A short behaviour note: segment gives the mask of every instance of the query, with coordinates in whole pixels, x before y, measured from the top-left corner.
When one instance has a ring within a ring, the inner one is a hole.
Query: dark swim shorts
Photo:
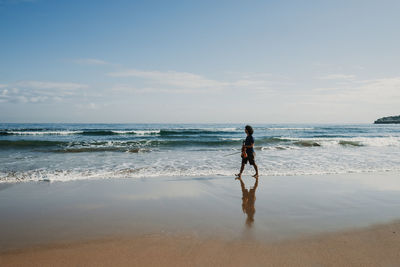
[[[254,156],[256,155],[252,154],[247,154],[247,158],[242,158],[242,162],[243,164],[247,164],[247,161],[248,163],[249,161],[250,165],[255,165],[255,158]]]

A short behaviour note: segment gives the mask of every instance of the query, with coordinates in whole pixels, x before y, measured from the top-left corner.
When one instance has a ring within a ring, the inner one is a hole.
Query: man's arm
[[[254,147],[254,143],[250,143],[252,144],[246,146],[246,145],[243,146],[246,148],[253,148]]]

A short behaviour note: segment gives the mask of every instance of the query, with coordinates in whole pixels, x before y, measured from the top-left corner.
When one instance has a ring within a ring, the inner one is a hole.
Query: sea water
[[[244,132],[244,124],[6,124],[0,125],[0,182],[45,181],[67,181],[81,179],[144,178],[155,178],[165,176],[185,177],[190,176],[232,176],[239,171],[241,160],[240,155],[241,145],[246,136]],[[277,176],[282,175],[323,174],[366,172],[400,171],[400,125],[384,125],[364,124],[358,125],[284,124],[253,124],[254,131],[256,159],[261,175]],[[247,167],[244,174],[252,174],[253,168]]]

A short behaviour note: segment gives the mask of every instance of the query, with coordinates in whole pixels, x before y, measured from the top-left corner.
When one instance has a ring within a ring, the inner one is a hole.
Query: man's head
[[[252,135],[254,131],[253,130],[253,129],[250,125],[246,125],[245,128],[246,132],[250,135]]]

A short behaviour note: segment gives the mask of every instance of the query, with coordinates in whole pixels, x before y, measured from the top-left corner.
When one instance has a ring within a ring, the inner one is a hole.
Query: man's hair
[[[254,131],[253,132],[253,128],[249,125],[246,125],[245,128],[250,135],[252,135]]]

